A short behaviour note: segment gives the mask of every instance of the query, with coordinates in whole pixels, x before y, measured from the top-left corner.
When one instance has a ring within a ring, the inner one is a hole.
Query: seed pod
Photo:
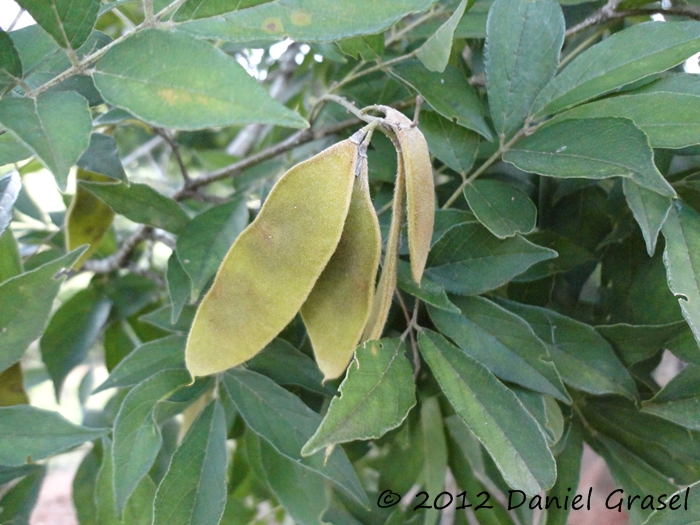
[[[415,281],[420,284],[430,248],[433,231],[435,207],[434,194],[434,183],[430,158],[427,143],[421,131],[410,120],[397,110],[388,107],[384,108],[387,120],[400,123],[394,129],[400,148],[405,170],[406,199],[408,230],[408,239],[412,276]]]
[[[397,267],[400,243],[400,236],[403,223],[403,203],[405,191],[405,182],[404,165],[402,156],[399,152],[397,162],[397,173],[392,210],[392,219],[386,246],[382,271],[374,299],[371,312],[362,336],[362,341],[380,338],[387,320],[397,280]]]
[[[66,214],[66,247],[69,252],[82,245],[89,244],[89,249],[74,263],[74,268],[79,268],[95,251],[111,226],[114,215],[113,210],[104,202],[84,187],[78,184],[69,209]],[[77,175],[77,181],[114,182],[112,178],[85,170],[79,169]]]
[[[238,237],[224,259],[211,288],[198,308],[189,336],[186,349],[186,367],[195,376],[207,375],[225,370],[251,358],[276,336],[292,319],[304,302],[338,245],[350,204],[358,154],[358,143],[348,139],[295,166],[282,177],[270,193],[258,216]]]
[[[318,365],[326,379],[338,377],[344,372],[354,352],[370,313],[374,294],[375,280],[381,253],[381,237],[378,220],[369,193],[367,166],[367,158],[361,157],[359,175],[355,181],[349,210],[340,241],[333,255],[301,309],[301,314],[307,329]]]

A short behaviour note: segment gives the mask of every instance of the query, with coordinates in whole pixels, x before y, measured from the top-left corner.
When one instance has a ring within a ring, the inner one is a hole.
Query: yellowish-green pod
[[[85,261],[91,257],[110,228],[114,217],[114,212],[107,204],[82,186],[78,184],[70,206],[66,214],[66,247],[69,252],[82,245],[89,244],[89,249],[74,263],[74,268],[80,268]],[[85,170],[79,169],[77,175],[77,181],[114,182],[112,178]]]
[[[408,239],[412,276],[415,281],[420,284],[430,248],[433,231],[435,207],[434,194],[434,182],[431,163],[427,143],[421,131],[406,117],[398,111],[391,108],[385,108],[387,120],[400,123],[394,129],[400,147],[404,165],[406,190],[406,200],[408,231]]]
[[[333,255],[301,309],[301,314],[307,329],[318,365],[326,379],[337,378],[344,372],[353,355],[371,311],[374,294],[375,281],[381,253],[381,237],[378,220],[369,193],[366,157],[361,157],[359,175],[355,180],[350,206],[340,241]]]
[[[392,219],[386,246],[381,275],[375,295],[370,315],[362,335],[362,342],[380,338],[387,320],[397,280],[397,266],[400,243],[400,237],[403,220],[403,204],[405,189],[405,179],[403,159],[399,152],[397,163],[398,168],[392,208]]]
[[[244,362],[254,356],[290,322],[303,304],[338,245],[350,204],[358,157],[358,144],[350,138],[293,167],[283,176],[271,191],[257,218],[238,237],[226,256],[209,291],[198,308],[189,336],[186,349],[186,367],[195,377],[217,373]]]
[[[0,374],[0,407],[11,406],[21,404],[29,404],[29,400],[23,385],[23,372],[19,362],[11,366]]]

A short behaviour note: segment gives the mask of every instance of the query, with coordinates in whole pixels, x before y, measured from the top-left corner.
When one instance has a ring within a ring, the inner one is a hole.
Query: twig
[[[8,33],[12,31],[18,22],[21,17],[25,12],[25,9],[21,8],[18,12],[15,18],[8,28],[7,31]]]
[[[445,9],[437,8],[432,8],[429,12],[413,21],[400,30],[395,33],[385,41],[385,47],[388,47],[397,42],[406,34],[413,30],[413,29],[434,17],[443,13]]]
[[[165,140],[170,147],[178,165],[184,181],[184,187],[187,188],[191,181],[189,174],[181,156],[179,145],[177,141],[167,130],[157,127],[153,127],[154,132]]]
[[[151,235],[152,227],[142,225],[133,233],[128,237],[114,254],[101,260],[87,260],[84,264],[82,269],[96,273],[109,273],[124,267],[140,242],[144,240]]]

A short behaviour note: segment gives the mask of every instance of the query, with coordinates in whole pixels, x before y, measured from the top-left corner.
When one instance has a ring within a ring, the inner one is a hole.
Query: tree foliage
[[[700,13],[694,0],[663,8],[643,1],[465,0],[244,0],[113,1],[20,0],[37,25],[0,32],[0,453],[0,523],[26,523],[45,475],[45,459],[82,445],[87,450],[73,482],[73,500],[81,524],[230,525],[260,523],[437,524],[448,507],[455,523],[510,524],[565,525],[570,511],[543,502],[586,493],[578,477],[584,441],[604,458],[623,493],[642,496],[625,508],[634,524],[700,523],[700,503],[680,516],[660,507],[700,479],[700,76],[684,72],[683,63],[700,50]],[[30,404],[34,385],[50,380],[60,402],[69,377],[79,378],[82,424]],[[42,210],[26,181],[41,169],[52,173],[66,211]],[[654,372],[666,351],[677,357],[684,370],[662,388]],[[508,509],[510,495],[527,498],[527,504]]]

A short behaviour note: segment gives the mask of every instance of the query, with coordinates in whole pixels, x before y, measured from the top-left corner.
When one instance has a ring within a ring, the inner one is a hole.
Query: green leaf
[[[474,433],[490,454],[507,483],[512,487],[533,495],[554,485],[556,474],[555,461],[535,420],[524,408],[515,395],[497,379],[489,370],[436,333],[424,329],[418,336],[420,351],[458,415]]]
[[[559,112],[630,83],[671,68],[682,62],[696,52],[700,43],[700,25],[695,22],[649,22],[642,24],[636,24],[607,38],[579,55],[543,89],[534,103],[531,114],[537,118],[545,115]]]
[[[697,505],[692,505],[688,504],[688,509],[680,513],[672,512],[668,512],[668,508],[657,510],[650,515],[649,518],[643,525],[700,525],[700,511]],[[674,507],[684,500],[685,496],[690,494],[691,488],[696,495],[700,485],[700,480],[690,486],[675,493],[669,496],[665,501],[670,502],[676,494],[679,496],[674,505]]]
[[[474,223],[464,223],[453,226],[435,243],[429,255],[425,274],[432,280],[444,285],[447,292],[463,295],[474,295],[498,288],[536,263],[556,257],[555,251],[535,245],[518,235],[505,240],[500,240],[495,237],[482,225]]]
[[[18,4],[29,13],[36,22],[62,47],[76,49],[86,41],[96,22],[100,5],[99,0],[19,0]]]
[[[42,359],[53,382],[57,398],[59,400],[64,380],[70,372],[86,358],[88,352],[100,334],[111,310],[111,301],[100,291],[92,287],[79,292],[66,302],[56,311],[40,341]]]
[[[700,84],[696,75],[687,73],[667,73],[665,76],[653,82],[647,84],[634,91],[637,93],[673,93],[686,94],[700,96]]]
[[[0,93],[4,92],[7,88],[12,86],[16,83],[16,79],[20,79],[23,74],[22,62],[15,46],[11,38],[8,33],[0,29]]]
[[[122,512],[118,512],[115,506],[114,477],[113,448],[109,438],[103,438],[102,443],[103,452],[102,457],[102,464],[98,473],[94,488],[94,498],[97,510],[97,522],[101,525],[151,525],[153,518],[153,502],[156,490],[155,484],[149,476],[145,476],[138,484]]]
[[[155,460],[162,441],[160,430],[154,419],[154,411],[158,402],[170,396],[174,391],[190,382],[190,375],[186,370],[175,369],[159,372],[132,389],[125,398],[115,420],[113,436],[114,442],[112,453],[114,465],[114,491],[116,508],[120,513],[142,478],[146,475]]]
[[[421,281],[420,286],[413,280],[409,262],[398,260],[399,269],[397,283],[400,288],[428,304],[447,311],[459,314],[459,310],[455,305],[451,303],[445,292],[443,285],[434,282],[424,276]]]
[[[422,488],[429,494],[439,495],[445,487],[445,477],[448,456],[443,421],[438,398],[434,396],[424,400],[421,405],[420,412],[424,462],[422,476]],[[440,513],[438,509],[433,508],[425,512],[423,525],[435,525],[440,517]]]
[[[372,35],[362,35],[341,40],[336,42],[342,52],[356,59],[360,57],[367,61],[376,60],[380,58],[384,51],[384,37],[383,33]]]
[[[0,236],[0,284],[11,278],[21,274],[23,270],[17,243],[11,229],[6,229]]]
[[[25,272],[0,284],[0,373],[19,360],[20,360],[28,346],[43,333],[51,313],[52,305],[64,276],[56,277],[64,268],[70,268],[86,248],[81,248],[31,271]]]
[[[667,348],[675,353],[673,341],[685,332],[689,332],[689,337],[696,353],[697,348],[687,323],[681,321],[663,325],[632,325],[628,324],[600,325],[595,327],[615,348],[622,362],[629,367],[639,362],[650,358],[662,348]]]
[[[90,143],[88,148],[77,161],[77,165],[85,170],[109,176],[114,179],[123,181],[128,184],[128,180],[120,159],[116,141],[113,137],[100,133],[93,133],[90,138]]]
[[[146,322],[154,326],[170,332],[188,332],[190,328],[196,313],[197,307],[193,305],[185,305],[176,323],[171,323],[172,313],[172,309],[171,305],[165,305],[147,314],[140,317],[139,320]]]
[[[95,501],[95,487],[103,456],[100,442],[95,442],[92,448],[83,458],[77,470],[73,480],[71,493],[73,505],[76,510],[76,516],[80,525],[100,525],[97,521],[97,507]]]
[[[476,0],[473,6],[462,18],[455,31],[455,38],[470,38],[483,39],[486,37],[487,15],[495,0]]]
[[[424,44],[417,50],[416,55],[419,60],[424,64],[427,69],[437,72],[443,72],[447,66],[452,46],[453,37],[455,30],[467,7],[468,3],[473,3],[473,0],[462,0],[448,20],[438,28],[438,30],[428,38]]]
[[[301,450],[302,455],[307,456],[332,445],[358,440],[378,439],[390,430],[400,425],[416,402],[412,368],[405,355],[405,346],[400,339],[382,339],[377,341],[368,341],[355,349],[355,356],[339,389],[342,397],[334,397],[326,414],[317,430]]]
[[[41,466],[40,468],[30,473],[21,480],[15,485],[5,491],[0,502],[0,522],[9,525],[30,523],[30,517],[39,497],[40,490],[47,471],[47,466]]]
[[[25,476],[43,468],[43,466],[38,464],[28,464],[24,465],[11,467],[0,466],[0,486],[4,485],[11,481]]]
[[[242,42],[258,40],[279,40],[287,37],[297,41],[312,42],[326,42],[363,34],[375,34],[388,28],[404,16],[425,10],[433,4],[435,0],[387,0],[380,3],[369,0],[339,0],[329,3],[324,0],[274,0],[257,6],[236,11],[220,17],[188,22],[179,25],[178,29],[192,33],[200,37],[221,39]]]
[[[135,183],[128,185],[121,183],[115,184],[80,181],[80,185],[86,188],[106,203],[116,212],[135,222],[146,224],[178,234],[190,220],[184,210],[173,200],[163,195],[148,185]]]
[[[4,165],[18,162],[26,159],[32,156],[33,153],[29,150],[21,143],[16,140],[11,134],[7,133],[0,136],[0,166],[4,166]]]
[[[700,366],[688,365],[651,399],[643,402],[642,412],[650,413],[691,429],[700,431],[700,419],[698,415],[700,407]]]
[[[190,277],[192,282],[191,301],[195,302],[198,298],[210,279],[216,272],[237,236],[247,227],[249,216],[245,197],[239,197],[230,202],[214,207],[199,215],[187,224],[178,237],[176,253],[184,269]]]
[[[549,354],[564,382],[574,388],[598,395],[615,393],[631,398],[635,396],[636,390],[634,382],[608,342],[590,326],[545,308],[526,305],[499,299],[500,304],[525,320],[549,349]]]
[[[617,176],[630,178],[640,185],[665,196],[675,196],[675,191],[659,172],[653,161],[653,152],[650,147],[646,135],[628,119],[614,118],[594,118],[566,120],[546,126],[517,142],[514,147],[503,155],[504,160],[525,171],[558,178],[579,178],[602,179]]]
[[[674,201],[662,230],[666,241],[663,260],[667,273],[668,286],[677,298],[686,321],[693,332],[696,341],[700,344],[700,249],[700,215],[693,209],[679,200]]]
[[[475,161],[479,144],[479,135],[457,124],[435,112],[425,111],[420,114],[419,128],[423,132],[429,147],[430,152],[442,162],[458,173],[465,174],[470,171]]]
[[[114,368],[109,376],[93,393],[97,393],[112,388],[118,388],[136,385],[163,370],[185,368],[184,357],[184,352],[186,337],[179,335],[170,335],[170,336],[145,343],[137,347]]]
[[[20,466],[29,460],[36,461],[66,451],[83,443],[106,435],[110,429],[99,429],[77,426],[67,420],[56,412],[40,409],[26,405],[16,405],[9,407],[0,407],[0,464],[7,466]]]
[[[478,133],[490,141],[492,137],[491,132],[483,117],[481,103],[474,89],[460,71],[448,65],[442,73],[429,72],[418,60],[411,60],[393,66],[390,72],[395,76],[419,93],[430,105],[437,112],[449,120]]]
[[[577,428],[570,425],[565,435],[557,446],[555,452],[555,457],[557,464],[557,480],[554,486],[548,491],[547,496],[557,498],[557,503],[550,506],[546,511],[546,525],[567,525],[569,513],[572,507],[563,504],[568,496],[570,502],[578,490],[583,450],[583,444],[581,435]]]
[[[13,206],[19,194],[22,185],[20,177],[17,172],[12,172],[0,178],[0,234],[1,236],[12,220],[13,214]]]
[[[106,101],[129,112],[151,124],[163,127],[189,130],[215,126],[255,123],[261,123],[300,128],[309,126],[304,119],[275,100],[251,77],[235,59],[207,42],[183,33],[153,29],[148,29],[135,33],[127,39],[111,48],[95,65],[93,76],[96,86]]]
[[[570,110],[558,116],[555,121],[577,118],[621,117],[629,119],[648,136],[650,145],[655,148],[681,148],[700,143],[700,95],[695,95],[655,91],[655,92],[616,96],[588,103]]]
[[[324,378],[315,361],[283,339],[273,339],[260,353],[247,362],[247,368],[268,377],[280,385],[293,386],[299,386],[322,395],[333,395],[336,390],[322,384]]]
[[[166,275],[168,291],[172,305],[171,312],[171,323],[174,324],[178,321],[184,307],[188,302],[190,298],[192,286],[192,281],[182,265],[175,250],[174,249],[169,258]]]
[[[173,17],[173,20],[177,22],[212,17],[241,9],[245,9],[271,1],[269,0],[235,0],[235,3],[227,0],[186,0],[178,10]]]
[[[158,487],[155,499],[153,525],[219,525],[226,503],[227,456],[226,441],[227,432],[224,411],[219,401],[212,401],[197,418],[173,456],[168,471]]]
[[[455,314],[429,307],[429,314],[438,329],[457,344],[466,353],[503,380],[512,382],[534,391],[551,395],[568,404],[570,399],[544,344],[535,334],[525,321],[485,298],[477,297],[454,297],[453,302],[460,310],[462,314]]]
[[[320,517],[327,505],[327,498],[324,477],[312,470],[306,468],[295,461],[281,454],[270,444],[263,440],[259,440],[261,463],[271,490],[296,523],[303,525],[320,525]]]
[[[55,177],[60,189],[65,190],[69,171],[89,145],[90,132],[92,131],[92,121],[87,102],[82,96],[74,92],[44,92],[35,99],[23,98],[7,98],[0,100],[0,123],[25,146],[30,149]]]
[[[520,130],[529,114],[537,96],[554,77],[559,61],[559,54],[564,40],[565,22],[561,7],[552,0],[496,0],[489,12],[486,29],[485,64],[488,98],[495,129],[500,136],[506,138]]]
[[[245,422],[253,431],[271,444],[278,452],[325,477],[347,493],[362,505],[368,505],[367,498],[353,469],[342,448],[336,447],[327,458],[322,452],[311,456],[301,456],[301,449],[314,433],[321,423],[321,416],[311,410],[296,396],[276,384],[269,378],[245,369],[234,368],[226,372],[224,379],[225,385]]]
[[[537,208],[523,191],[511,184],[496,180],[476,180],[464,187],[464,195],[472,211],[477,218],[489,231],[500,239],[511,237],[517,233],[529,234],[535,228],[537,216]]]
[[[641,229],[646,245],[649,256],[654,254],[659,233],[672,205],[672,200],[655,192],[649,190],[628,179],[623,179],[623,189],[628,205]]]
[[[567,237],[561,236],[549,230],[539,230],[527,236],[527,239],[537,245],[552,249],[558,253],[558,257],[537,263],[521,274],[515,277],[512,281],[519,282],[525,282],[539,279],[570,270],[593,259],[593,254],[587,250],[579,246],[573,242]]]

